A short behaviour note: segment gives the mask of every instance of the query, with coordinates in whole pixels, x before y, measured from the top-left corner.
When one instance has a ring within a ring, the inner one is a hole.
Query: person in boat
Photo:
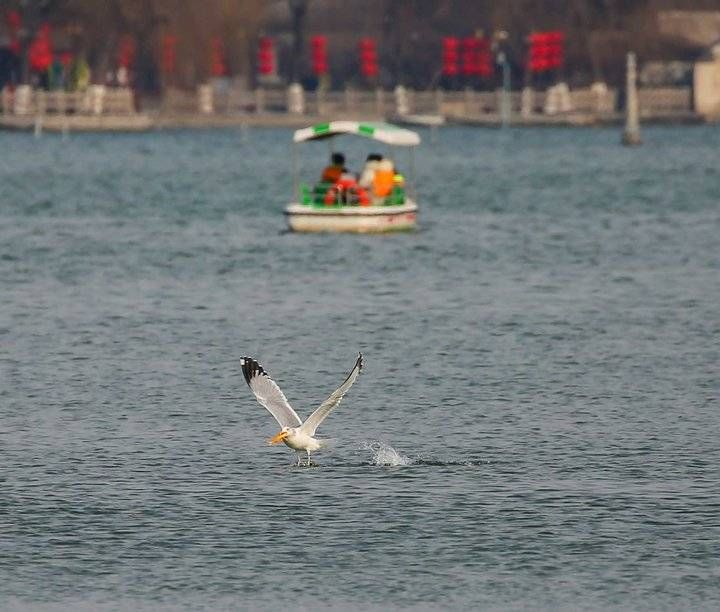
[[[382,159],[382,155],[376,153],[372,153],[367,156],[366,161],[358,182],[360,186],[366,189],[371,189],[373,185],[375,174]]]
[[[376,171],[375,172],[373,183],[373,194],[375,199],[384,201],[384,200],[392,191],[394,183],[393,179],[395,174],[394,165],[391,159],[382,159],[379,163]]]
[[[405,181],[404,177],[396,167],[395,172],[393,179],[393,187],[392,192],[390,197],[391,203],[396,204],[405,204]]]
[[[357,176],[344,167],[340,178],[327,191],[325,195],[324,201],[326,205],[344,204],[347,205],[358,205],[365,206],[370,204],[370,200],[366,190],[358,185]]]
[[[340,179],[345,169],[345,156],[341,153],[333,153],[331,157],[331,163],[322,171],[321,182],[326,183],[337,183]]]
[[[357,183],[357,175],[349,170],[348,168],[344,167],[340,176],[337,182],[350,182],[354,184]]]
[[[337,186],[340,192],[340,198],[343,204],[354,204],[356,188],[357,188],[357,176],[346,168],[344,167],[341,175],[337,182]]]

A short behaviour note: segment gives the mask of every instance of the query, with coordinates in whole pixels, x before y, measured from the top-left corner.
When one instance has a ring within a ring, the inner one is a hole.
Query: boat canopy
[[[332,121],[317,124],[298,130],[294,134],[293,141],[297,143],[328,138],[344,134],[351,134],[376,140],[394,146],[415,146],[420,144],[420,138],[417,133],[391,124],[378,122]]]

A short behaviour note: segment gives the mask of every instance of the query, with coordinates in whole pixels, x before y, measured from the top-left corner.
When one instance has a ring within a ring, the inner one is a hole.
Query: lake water
[[[0,608],[6,610],[133,610],[640,609],[707,610],[720,608],[720,222],[719,127],[646,128],[641,149],[620,148],[618,130],[441,130],[434,145],[426,131],[417,159],[421,231],[393,236],[296,235],[285,233],[282,211],[290,192],[290,130],[172,131],[140,135],[0,135]],[[344,401],[318,432],[335,440],[332,449],[314,455],[319,467],[295,468],[293,451],[265,443],[279,428],[249,392],[239,369],[241,355],[258,357],[303,418],[343,380],[360,350],[367,366]],[[321,170],[328,149],[319,143],[302,149],[308,178]],[[372,146],[349,139],[342,144],[355,170]]]

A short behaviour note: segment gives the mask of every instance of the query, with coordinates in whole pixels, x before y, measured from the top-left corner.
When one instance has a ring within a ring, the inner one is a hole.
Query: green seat
[[[387,204],[394,205],[401,205],[405,203],[405,190],[401,187],[395,186],[387,200]]]
[[[311,193],[310,188],[307,184],[301,183],[299,186],[300,198],[300,202],[303,204],[308,205],[313,203],[313,198]]]
[[[325,205],[325,196],[327,192],[333,185],[332,183],[326,183],[322,182],[315,185],[313,192],[313,203],[316,205]]]

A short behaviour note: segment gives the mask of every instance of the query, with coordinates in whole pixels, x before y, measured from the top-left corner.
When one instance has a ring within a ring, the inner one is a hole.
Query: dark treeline
[[[442,36],[493,36],[502,31],[508,33],[505,43],[516,85],[530,79],[524,68],[528,36],[532,31],[563,30],[567,40],[564,68],[552,78],[563,78],[573,85],[601,81],[621,83],[624,53],[634,49],[642,59],[689,60],[698,55],[698,46],[660,32],[658,16],[662,10],[719,11],[720,0],[485,0],[210,0],[0,0],[0,15],[12,10],[20,12],[23,22],[20,39],[24,80],[28,79],[27,50],[40,23],[51,23],[55,48],[85,57],[92,68],[93,80],[102,80],[107,71],[115,68],[121,39],[134,41],[133,80],[138,88],[155,92],[168,85],[190,88],[213,76],[211,47],[221,45],[225,74],[254,83],[257,39],[264,35],[273,37],[278,58],[278,74],[286,83],[292,72],[312,83],[307,42],[314,33],[327,35],[332,86],[364,83],[358,72],[357,42],[362,35],[377,39],[380,64],[379,85],[390,86],[401,83],[422,89],[438,85],[494,87],[497,83],[443,83],[441,75],[440,47]],[[172,70],[163,70],[162,47],[163,36],[176,39],[175,62]]]

